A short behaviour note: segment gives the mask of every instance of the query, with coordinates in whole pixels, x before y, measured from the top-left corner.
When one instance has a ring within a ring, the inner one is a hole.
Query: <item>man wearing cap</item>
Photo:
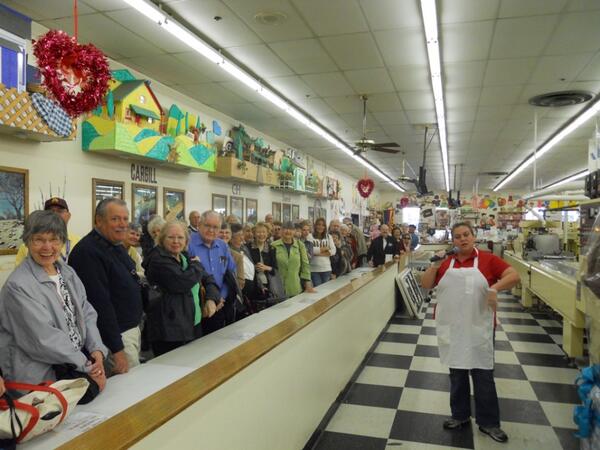
[[[67,203],[64,199],[57,197],[51,197],[44,203],[44,210],[51,210],[61,217],[67,226],[71,216]],[[61,250],[61,256],[64,262],[67,263],[71,251],[81,238],[78,235],[68,232],[68,238]],[[27,258],[28,254],[28,250],[25,244],[22,244],[19,248],[17,255],[16,254],[15,266],[17,266]]]

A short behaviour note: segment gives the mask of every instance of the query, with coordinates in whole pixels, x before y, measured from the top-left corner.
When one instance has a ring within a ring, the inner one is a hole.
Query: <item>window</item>
[[[407,207],[402,209],[402,223],[410,225],[412,224],[418,226],[420,219],[420,207]]]
[[[148,116],[147,121],[150,125],[151,124],[153,123],[153,118],[149,117]]]
[[[140,95],[139,100],[139,101],[141,104],[145,104],[146,100],[145,96],[144,95]]]
[[[544,217],[543,208],[532,208],[532,210],[528,210],[526,214],[524,219],[527,220],[540,220],[542,219],[539,219]]]

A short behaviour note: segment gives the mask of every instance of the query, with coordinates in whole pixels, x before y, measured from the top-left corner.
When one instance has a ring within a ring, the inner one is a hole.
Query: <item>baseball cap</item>
[[[65,200],[61,198],[57,197],[50,197],[44,204],[44,210],[48,210],[52,208],[53,207],[59,207],[64,209],[69,210],[68,206]]]

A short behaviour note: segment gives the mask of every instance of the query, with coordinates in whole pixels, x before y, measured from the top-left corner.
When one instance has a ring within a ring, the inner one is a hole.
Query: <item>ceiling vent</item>
[[[543,94],[529,98],[529,104],[536,106],[549,107],[560,107],[577,105],[588,101],[593,98],[593,94],[586,91],[562,91]]]
[[[276,11],[262,11],[264,12],[259,12],[254,16],[254,20],[258,23],[262,25],[269,25],[267,26],[279,25],[287,21],[287,15],[282,12]]]

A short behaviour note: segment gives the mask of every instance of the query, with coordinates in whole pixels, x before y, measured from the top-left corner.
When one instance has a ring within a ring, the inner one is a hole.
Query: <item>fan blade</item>
[[[400,145],[397,143],[393,142],[389,142],[387,143],[378,143],[371,145],[374,147],[391,147],[400,148]]]
[[[374,151],[386,153],[395,154],[400,153],[400,150],[391,149],[383,147],[372,147],[371,150]]]

